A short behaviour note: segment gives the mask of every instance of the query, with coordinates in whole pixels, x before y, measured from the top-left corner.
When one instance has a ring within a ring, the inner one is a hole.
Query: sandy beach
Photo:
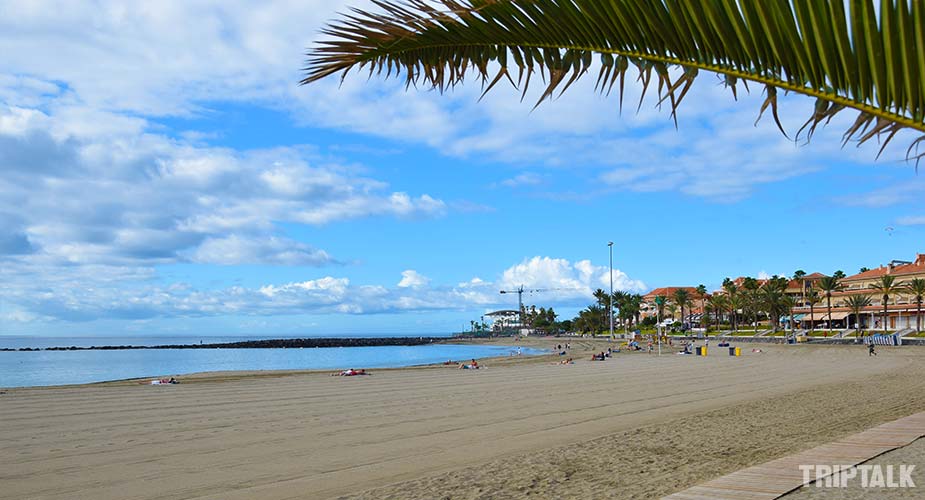
[[[728,357],[717,348],[707,357],[621,353],[606,362],[589,362],[590,352],[605,349],[607,344],[572,340],[575,365],[553,365],[559,356],[486,360],[482,371],[443,366],[374,371],[369,377],[332,377],[327,373],[219,373],[182,377],[179,386],[145,386],[132,381],[71,387],[8,389],[0,397],[0,499],[171,499],[460,498],[653,498],[749,466],[824,443],[925,408],[925,348],[885,348],[873,359],[859,346],[776,346],[743,344],[742,357]],[[547,347],[567,340],[536,340],[523,344]]]

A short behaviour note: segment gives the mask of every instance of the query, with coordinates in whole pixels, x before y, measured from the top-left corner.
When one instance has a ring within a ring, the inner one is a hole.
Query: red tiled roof
[[[880,267],[850,276],[849,276],[844,279],[846,281],[850,281],[868,279],[877,278],[883,275],[887,274],[888,267],[884,266],[880,266]]]
[[[804,281],[816,281],[827,276],[819,272],[815,272],[798,279],[791,279],[787,285],[787,289],[802,289]]]
[[[903,264],[893,267],[887,266],[883,266],[850,276],[844,279],[847,281],[852,281],[870,279],[874,279],[888,274],[893,275],[925,274],[925,254],[917,254],[915,261],[909,264]]]
[[[644,299],[649,300],[653,299],[657,296],[664,296],[669,298],[673,298],[676,291],[682,289],[687,290],[691,296],[691,298],[695,298],[699,297],[696,287],[661,287],[653,290],[643,296]],[[708,297],[711,294],[707,293]]]

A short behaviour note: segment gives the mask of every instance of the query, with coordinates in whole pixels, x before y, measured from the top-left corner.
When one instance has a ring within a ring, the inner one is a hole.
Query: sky
[[[904,157],[911,135],[900,135],[877,160],[878,145],[841,146],[841,134],[855,117],[846,111],[807,143],[785,138],[769,118],[755,123],[763,97],[755,88],[734,100],[714,75],[703,74],[680,107],[678,128],[651,97],[635,112],[640,86],[629,78],[623,113],[617,97],[594,93],[594,77],[581,80],[558,99],[533,109],[539,85],[522,102],[517,90],[499,85],[481,101],[477,79],[442,95],[428,88],[406,89],[400,80],[357,74],[299,87],[306,56],[324,23],[364,1],[160,2],[0,2],[0,335],[323,335],[377,333],[445,333],[465,328],[487,311],[516,308],[517,295],[497,293],[519,287],[550,290],[525,295],[524,302],[553,308],[567,318],[592,301],[591,291],[610,287],[608,242],[613,241],[614,289],[643,293],[655,287],[704,284],[713,290],[727,277],[858,270],[925,252],[925,178]],[[795,132],[812,111],[812,100],[794,95],[781,98],[781,117],[788,132]]]

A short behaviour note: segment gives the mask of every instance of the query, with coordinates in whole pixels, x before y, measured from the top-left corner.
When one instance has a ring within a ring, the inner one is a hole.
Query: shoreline
[[[336,368],[233,370],[196,371],[173,373],[160,373],[152,375],[66,384],[16,386],[0,386],[0,390],[5,391],[116,386],[129,386],[141,384],[145,381],[173,377],[182,378],[182,383],[202,383],[238,380],[249,378],[275,378],[302,375],[329,374],[333,371],[339,371],[348,367]],[[397,344],[400,345],[413,346],[439,344],[458,345],[488,345],[513,348],[524,347],[538,351],[546,351],[542,348],[523,345],[512,345],[510,337],[489,339],[452,339],[452,342],[437,342],[420,344]],[[528,351],[522,355],[514,356],[492,356],[475,358],[482,364],[486,361],[493,364],[511,364],[511,360],[551,356],[549,352],[536,352],[532,353]],[[366,371],[384,371],[409,370],[446,367],[443,362],[433,362],[408,365],[379,367],[367,367]],[[6,352],[72,351],[101,350],[90,348],[81,349],[10,349]],[[354,345],[349,346],[311,347],[320,349],[343,347],[383,347],[381,346]],[[132,349],[164,349],[160,347],[138,347]],[[254,347],[260,349],[273,347]],[[122,349],[105,349],[109,350],[124,350]],[[288,347],[294,349],[303,347]],[[364,368],[362,365],[355,368]],[[384,344],[390,346],[395,344]]]

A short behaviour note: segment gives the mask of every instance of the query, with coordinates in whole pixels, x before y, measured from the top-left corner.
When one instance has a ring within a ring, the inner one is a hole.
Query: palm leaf
[[[374,0],[381,13],[354,9],[321,30],[326,37],[309,54],[302,85],[339,73],[344,78],[351,69],[368,69],[370,74],[403,75],[408,86],[422,84],[444,91],[476,74],[487,92],[505,77],[525,94],[537,72],[545,86],[538,103],[560,94],[598,64],[596,89],[609,94],[617,83],[621,105],[626,74],[634,67],[645,91],[656,82],[659,104],[670,103],[672,119],[699,70],[718,73],[736,97],[739,83],[756,82],[764,87],[765,98],[758,117],[768,108],[782,133],[777,107],[778,89],[817,98],[815,110],[796,135],[809,140],[817,127],[848,107],[859,112],[855,122],[844,132],[844,141],[864,143],[876,137],[882,144],[881,149],[903,128],[925,132],[925,1],[881,0],[878,15],[872,0],[849,0],[847,11],[843,0],[535,0],[513,1],[487,0]],[[907,157],[921,159],[918,147],[925,139],[921,134],[907,148]],[[673,82],[671,68],[683,69]]]

